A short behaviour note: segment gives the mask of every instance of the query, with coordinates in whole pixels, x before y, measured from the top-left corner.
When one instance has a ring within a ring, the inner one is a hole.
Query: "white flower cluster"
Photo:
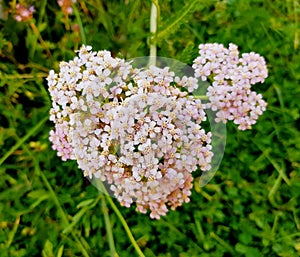
[[[201,126],[201,122],[207,119],[200,100],[188,94],[198,87],[198,81],[193,77],[177,77],[167,67],[163,69],[153,66],[148,69],[134,69],[130,63],[118,58],[113,58],[109,51],[92,52],[90,46],[83,46],[78,52],[78,56],[68,63],[61,62],[59,75],[51,71],[47,79],[52,100],[52,106],[50,119],[55,123],[55,129],[50,132],[50,140],[58,154],[63,160],[75,159],[86,176],[102,180],[110,184],[110,188],[121,204],[128,207],[135,201],[138,212],[146,213],[150,209],[150,217],[158,219],[161,215],[165,215],[169,208],[173,209],[189,201],[193,178],[191,173],[199,168],[203,171],[209,170],[213,154],[211,148],[211,133],[204,130]]]
[[[168,208],[174,209],[190,199],[193,178],[192,173],[197,170],[210,171],[213,154],[211,144],[212,132],[206,132],[200,124],[206,120],[204,109],[209,108],[216,112],[216,121],[225,123],[229,120],[234,120],[240,130],[249,129],[266,108],[266,104],[262,99],[261,95],[251,90],[251,85],[263,81],[267,76],[267,70],[264,59],[256,53],[244,54],[240,57],[236,45],[230,44],[228,49],[219,44],[200,45],[199,57],[194,60],[195,77],[179,77],[167,67],[162,69],[154,66],[142,69],[133,68],[131,63],[119,58],[112,57],[109,51],[93,52],[91,46],[82,46],[75,58],[68,62],[61,62],[58,75],[52,69],[47,79],[52,102],[50,120],[55,123],[55,129],[50,132],[50,141],[62,160],[74,159],[86,177],[103,180],[110,184],[110,189],[122,205],[129,207],[135,202],[137,211],[145,213],[150,209],[150,217],[158,219],[167,213]],[[198,88],[198,78],[211,81],[211,86],[207,88],[208,103],[202,104],[200,99],[191,94]]]
[[[259,82],[263,82],[268,75],[268,72],[264,58],[255,53],[244,53],[240,59],[237,46],[233,44],[229,44],[229,49],[225,48],[222,44],[212,43],[199,45],[199,56],[194,61],[193,67],[195,71],[195,77],[200,78],[204,81],[208,80],[213,83],[208,88],[207,95],[210,101],[209,106],[213,111],[217,111],[216,116],[216,121],[225,123],[229,120],[233,120],[240,130],[250,129],[253,124],[255,124],[257,119],[266,109],[266,103],[262,98],[261,94],[257,94],[256,92],[251,90],[251,85],[255,84]]]

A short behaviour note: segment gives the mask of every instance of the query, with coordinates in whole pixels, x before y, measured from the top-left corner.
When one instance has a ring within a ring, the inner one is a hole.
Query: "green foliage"
[[[227,147],[222,163],[214,178],[203,188],[195,187],[190,202],[157,221],[135,211],[133,207],[128,209],[98,192],[82,175],[73,161],[63,162],[57,157],[48,140],[49,131],[53,125],[48,121],[48,112],[51,105],[45,79],[50,69],[58,70],[59,61],[73,59],[74,53],[85,41],[96,50],[106,49],[128,58],[148,55],[150,39],[149,28],[151,1],[131,0],[122,1],[80,0],[74,5],[75,14],[65,15],[55,0],[27,1],[34,4],[36,11],[32,20],[18,23],[8,11],[9,7],[8,1],[0,1],[8,17],[0,22],[0,250],[2,257],[11,256],[113,256],[116,250],[119,256],[139,256],[137,251],[139,247],[145,256],[180,257],[238,256],[242,257],[269,256],[295,257],[300,255],[300,107],[299,2],[294,0],[284,1],[243,0],[213,1],[195,0],[159,1],[160,13],[157,39],[158,55],[176,59],[191,64],[197,53],[197,45],[204,42],[234,43],[240,46],[241,52],[257,52],[266,57],[270,76],[263,85],[258,85],[254,88],[262,93],[268,104],[267,110],[251,131],[240,132],[233,124],[227,124]]]

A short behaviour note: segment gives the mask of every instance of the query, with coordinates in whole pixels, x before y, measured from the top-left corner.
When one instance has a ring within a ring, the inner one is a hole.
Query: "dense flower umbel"
[[[33,6],[27,6],[20,4],[16,4],[14,16],[14,19],[19,22],[26,21],[30,21],[33,17],[33,12],[35,11]]]
[[[58,5],[60,6],[62,11],[65,15],[72,14],[73,12],[72,3],[76,3],[78,1],[76,0],[57,0]]]
[[[52,100],[52,106],[50,119],[55,123],[55,129],[50,132],[50,140],[63,160],[76,159],[85,176],[106,181],[110,184],[110,188],[121,204],[127,207],[136,201],[137,210],[144,213],[150,210],[150,216],[157,219],[168,211],[168,205],[172,210],[188,201],[193,178],[191,173],[199,168],[203,171],[209,170],[212,156],[211,145],[211,132],[206,133],[200,123],[206,119],[201,101],[188,94],[198,87],[197,79],[190,77],[179,78],[167,67],[163,69],[152,66],[148,69],[133,69],[130,63],[118,58],[112,58],[109,51],[92,52],[90,46],[83,46],[78,53],[78,57],[67,63],[62,61],[58,75],[51,70],[47,79]]]
[[[230,43],[228,49],[221,44],[199,44],[199,56],[194,61],[193,67],[195,71],[195,77],[200,78],[204,81],[208,80],[213,83],[208,88],[207,92],[210,102],[207,107],[211,108],[213,111],[217,111],[216,116],[216,121],[225,123],[229,120],[233,120],[240,130],[250,129],[253,124],[255,124],[257,119],[266,110],[266,103],[262,98],[261,94],[257,94],[256,92],[251,90],[251,85],[259,82],[263,82],[268,75],[266,64],[264,58],[255,53],[244,53],[239,59],[239,52],[236,45]]]
[[[263,81],[267,76],[267,69],[264,59],[256,53],[243,54],[240,59],[236,45],[230,44],[228,49],[219,44],[200,45],[200,56],[194,60],[195,77],[177,77],[168,67],[162,68],[151,66],[146,69],[134,69],[130,63],[122,59],[112,57],[109,51],[92,52],[90,46],[82,46],[75,58],[68,62],[61,62],[59,74],[51,70],[47,79],[52,102],[50,119],[55,123],[55,129],[50,132],[50,141],[62,160],[75,159],[86,177],[103,180],[110,184],[110,189],[122,205],[128,207],[135,202],[137,211],[145,213],[150,209],[150,217],[158,219],[168,211],[168,207],[173,209],[189,201],[193,178],[192,173],[198,169],[205,171],[211,170],[212,151],[211,142],[212,135],[201,127],[201,123],[206,120],[204,109],[209,108],[216,112],[216,121],[225,123],[229,120],[233,120],[241,130],[249,129],[266,108],[266,103],[262,100],[262,96],[251,90],[251,85]],[[198,78],[212,83],[207,90],[208,103],[204,104],[191,94],[198,88]]]

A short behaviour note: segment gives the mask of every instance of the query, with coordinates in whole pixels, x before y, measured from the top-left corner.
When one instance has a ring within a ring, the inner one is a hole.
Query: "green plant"
[[[122,208],[116,203],[144,256],[299,256],[299,213],[300,175],[299,90],[299,3],[295,1],[187,1],[159,1],[160,11],[156,42],[158,55],[176,59],[190,64],[197,55],[196,45],[206,42],[235,43],[241,47],[241,52],[255,51],[266,57],[270,76],[264,85],[257,88],[268,102],[267,111],[251,131],[240,132],[229,123],[226,151],[220,168],[207,186],[194,189],[190,203],[158,221],[153,221],[132,209]],[[51,105],[45,80],[50,69],[58,70],[59,61],[73,59],[75,50],[83,43],[82,30],[86,36],[86,43],[97,49],[109,49],[115,56],[121,55],[128,59],[135,57],[148,55],[151,39],[149,18],[151,3],[146,1],[101,1],[79,0],[74,5],[78,14],[65,15],[56,1],[30,1],[36,6],[32,21],[18,23],[9,12],[0,21],[0,173],[2,178],[0,184],[0,242],[1,256],[111,256],[114,246],[119,256],[134,256],[136,252],[118,216],[108,204],[108,199],[99,195],[98,190],[82,177],[74,162],[61,162],[49,145],[48,134],[52,126],[48,121],[48,111]],[[1,1],[3,13],[12,8],[7,1]],[[114,240],[113,248],[109,228],[111,228]],[[177,22],[178,16],[183,18]]]

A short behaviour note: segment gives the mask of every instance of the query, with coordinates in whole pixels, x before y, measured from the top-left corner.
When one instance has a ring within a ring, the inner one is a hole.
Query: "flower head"
[[[216,121],[225,123],[229,120],[233,120],[240,130],[250,129],[257,119],[266,109],[266,104],[261,95],[251,90],[251,85],[261,82],[262,83],[268,75],[266,64],[264,58],[255,53],[244,53],[239,59],[239,52],[236,45],[230,43],[228,49],[221,44],[203,44],[199,45],[199,56],[194,61],[193,67],[195,71],[195,77],[199,78],[204,81],[208,79],[211,83],[207,90],[207,95],[209,98],[209,103],[205,106],[216,112]]]
[[[236,45],[230,44],[228,49],[219,44],[200,45],[200,56],[195,59],[193,67],[195,71],[195,77],[178,77],[169,67],[161,68],[154,66],[142,69],[133,68],[131,63],[119,58],[114,58],[108,50],[93,52],[91,46],[82,46],[74,59],[68,62],[60,62],[60,72],[50,71],[47,79],[52,102],[49,119],[56,124],[49,138],[62,160],[75,159],[84,175],[92,179],[99,179],[108,183],[111,191],[121,204],[128,207],[135,203],[137,211],[144,213],[150,210],[150,217],[158,219],[167,213],[169,208],[173,210],[184,203],[189,202],[193,178],[192,173],[198,170],[205,172],[210,170],[213,156],[211,141],[213,136],[203,128],[202,122],[206,120],[205,107],[216,111],[216,121],[225,123],[231,119],[242,130],[251,128],[261,114],[265,111],[266,105],[261,95],[251,90],[251,85],[258,82],[263,82],[267,75],[264,59],[255,53],[245,54],[240,57]],[[212,82],[207,91],[208,103],[204,104],[191,93],[198,88],[198,78]]]
[[[76,0],[58,0],[57,2],[59,6],[60,6],[62,11],[65,15],[72,14],[73,12],[72,3],[76,3],[78,1]]]
[[[28,21],[32,19],[33,17],[33,13],[35,10],[33,6],[26,6],[22,4],[16,4],[14,16],[14,19],[19,22],[26,21]]]
[[[50,119],[55,123],[55,129],[50,132],[50,140],[58,154],[63,160],[75,159],[85,175],[91,178],[100,179],[110,184],[110,188],[121,204],[128,207],[135,202],[138,211],[143,212],[150,210],[150,216],[154,219],[166,214],[169,206],[172,210],[189,200],[193,178],[191,173],[198,169],[205,171],[210,170],[210,163],[213,155],[210,144],[211,134],[204,131],[200,124],[206,117],[201,101],[180,90],[183,86],[190,92],[197,87],[197,79],[190,77],[179,78],[167,67],[163,69],[153,66],[148,69],[134,69],[129,62],[118,58],[113,58],[108,51],[91,52],[91,46],[82,46],[77,57],[70,61],[61,63],[59,74],[51,70],[47,79],[52,102],[51,115]]]

